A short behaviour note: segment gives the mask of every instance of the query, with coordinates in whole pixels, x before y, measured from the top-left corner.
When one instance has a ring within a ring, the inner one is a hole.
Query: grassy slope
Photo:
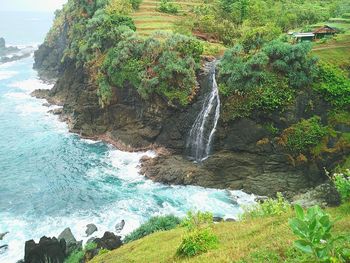
[[[325,43],[317,43],[314,45],[313,52],[316,55],[322,60],[332,63],[343,68],[350,67],[350,21],[346,22],[330,22],[325,24],[334,27],[341,29],[343,32],[333,39],[328,41]],[[326,23],[319,23],[319,24],[314,26],[321,26]]]
[[[171,231],[156,233],[137,241],[128,244],[118,249],[97,257],[91,262],[96,263],[143,262],[196,262],[200,263],[225,262],[280,262],[284,261],[289,262],[300,262],[300,254],[291,249],[295,237],[290,230],[288,224],[288,218],[294,216],[290,214],[281,216],[238,222],[226,222],[215,225],[214,231],[218,235],[220,242],[219,248],[193,258],[187,259],[180,259],[175,256],[176,250],[181,240],[183,229],[179,228]],[[339,219],[335,225],[335,232],[350,235],[350,203],[337,208],[327,210],[332,216],[333,219]]]
[[[179,19],[194,6],[203,1],[200,0],[195,0],[191,1],[187,0],[181,0],[173,1],[181,7],[181,12],[177,15],[162,13],[157,11],[158,5],[159,7],[160,0],[143,0],[140,6],[139,10],[133,13],[132,17],[136,25],[138,32],[142,35],[146,36],[150,35],[155,32],[160,31],[166,31],[171,32],[174,27],[174,23]]]

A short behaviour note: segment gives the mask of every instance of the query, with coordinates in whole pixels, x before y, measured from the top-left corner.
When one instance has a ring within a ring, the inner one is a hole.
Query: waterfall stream
[[[216,63],[213,63],[212,67],[210,70],[212,86],[211,92],[204,99],[202,108],[193,125],[190,131],[190,134],[187,142],[187,146],[191,158],[198,162],[204,161],[210,155],[211,146],[215,133],[220,115],[220,100],[218,86],[216,81],[215,72]]]

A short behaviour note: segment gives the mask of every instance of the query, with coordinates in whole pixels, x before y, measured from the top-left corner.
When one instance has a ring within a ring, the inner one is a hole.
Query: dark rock
[[[25,263],[25,261],[24,260],[20,260],[15,263]]]
[[[123,220],[122,219],[120,223],[119,221],[119,223],[115,225],[115,229],[117,233],[123,230],[123,229],[125,225],[125,221]]]
[[[233,218],[229,218],[225,219],[225,222],[236,222],[237,220]]]
[[[24,263],[49,263],[53,262],[58,263],[63,263],[66,256],[66,244],[64,240],[59,241],[55,238],[42,237],[37,245],[33,240],[26,241],[25,246],[25,252]]]
[[[98,231],[98,229],[96,225],[92,224],[89,224],[86,226],[87,228],[85,232],[87,236],[89,236],[93,234],[94,232]]]
[[[4,240],[2,239],[10,232],[7,231],[3,233],[0,233],[0,240]]]
[[[54,109],[49,111],[48,112],[54,115],[61,115],[63,113],[63,109],[61,108],[56,108],[58,109]]]
[[[4,245],[0,246],[0,255],[4,253],[8,250],[8,245]]]
[[[214,216],[213,218],[213,222],[221,222],[225,220],[221,217],[218,217]]]
[[[336,206],[340,205],[341,201],[341,199],[340,195],[335,187],[331,182],[327,182],[327,183],[322,184],[312,189],[311,189],[305,193],[294,196],[292,204],[299,204],[304,207],[310,207],[316,205],[323,206]]]
[[[72,251],[81,249],[82,247],[82,241],[78,242],[77,241],[72,233],[70,228],[66,228],[58,237],[58,239],[59,241],[64,240],[66,244],[66,254],[69,255]]]
[[[1,37],[0,40],[0,49],[4,49],[6,47],[6,43],[4,38]]]
[[[121,237],[119,236],[117,236],[113,233],[109,232],[105,232],[102,238],[95,238],[93,242],[97,244],[97,248],[112,250],[118,248],[123,245],[122,244]]]
[[[258,196],[256,197],[255,197],[254,201],[259,203],[263,203],[269,198],[266,196]]]

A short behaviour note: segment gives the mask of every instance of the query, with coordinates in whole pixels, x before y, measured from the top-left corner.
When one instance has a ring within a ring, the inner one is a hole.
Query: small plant
[[[326,136],[328,133],[327,127],[322,125],[319,117],[315,116],[307,120],[303,120],[295,124],[283,131],[281,138],[283,143],[290,152],[297,155],[303,153],[308,153],[311,148],[319,144],[324,136]]]
[[[345,170],[345,171],[341,173],[337,173],[333,174],[332,178],[331,178],[340,195],[343,202],[345,202],[350,201],[350,170],[348,169]]]
[[[319,207],[315,206],[308,209],[305,214],[301,206],[296,205],[295,208],[296,217],[289,220],[289,224],[294,234],[301,239],[294,241],[294,246],[299,250],[305,253],[313,256],[316,262],[346,262],[350,257],[349,251],[344,244],[341,246],[336,246],[336,242],[341,240],[346,241],[346,238],[342,236],[332,237],[331,231],[334,224],[330,219],[329,215]]]
[[[269,198],[265,201],[263,203],[259,203],[255,205],[247,207],[244,207],[244,212],[241,217],[243,219],[258,218],[277,215],[280,215],[291,211],[291,206],[289,202],[285,200],[281,193],[277,193],[277,199]]]
[[[180,10],[180,9],[179,5],[176,4],[171,2],[168,0],[161,0],[160,5],[158,9],[159,12],[167,13],[172,14],[178,14]]]
[[[217,236],[213,233],[212,229],[213,221],[213,217],[211,213],[205,212],[206,213],[199,212],[193,213],[189,212],[186,217],[183,221],[181,225],[186,228],[186,232],[182,239],[182,241],[177,251],[178,256],[182,256],[191,257],[199,254],[204,253],[211,249],[217,248],[219,242]]]
[[[97,246],[97,244],[93,242],[90,242],[86,244],[83,250],[74,250],[64,262],[65,263],[80,263],[83,259],[86,252],[95,249]]]
[[[153,217],[147,222],[141,225],[141,226],[125,237],[124,242],[127,243],[142,238],[155,232],[160,231],[170,230],[175,228],[179,225],[181,221],[179,218],[172,215],[167,215],[169,216],[161,216]]]

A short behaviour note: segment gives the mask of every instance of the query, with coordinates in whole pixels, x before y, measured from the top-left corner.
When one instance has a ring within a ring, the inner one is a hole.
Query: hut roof
[[[326,25],[324,26],[314,30],[313,33],[316,34],[323,34],[332,33],[336,33],[337,31],[336,29]]]
[[[308,33],[296,33],[292,34],[295,35],[293,36],[297,38],[304,37],[314,37],[315,36],[314,33],[310,32],[306,32]]]

